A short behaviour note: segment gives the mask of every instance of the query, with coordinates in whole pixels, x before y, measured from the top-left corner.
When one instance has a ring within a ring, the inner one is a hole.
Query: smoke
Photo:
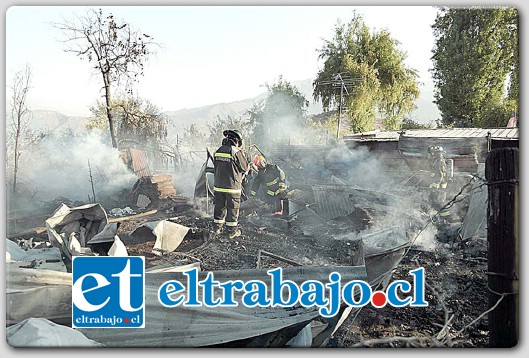
[[[195,186],[203,164],[203,162],[195,161],[185,163],[185,167],[176,171],[172,173],[173,179],[173,183],[178,194],[187,198],[193,199],[194,197]],[[206,154],[204,151],[204,157]]]
[[[134,173],[130,171],[120,157],[118,149],[112,147],[99,131],[91,131],[82,134],[70,135],[53,133],[31,148],[27,148],[21,159],[20,181],[25,187],[30,188],[35,193],[35,200],[47,202],[60,197],[67,198],[71,200],[87,202],[89,197],[93,197],[95,191],[96,200],[113,195],[124,189],[131,189],[137,178]]]
[[[213,211],[214,205],[213,198],[207,198],[203,197],[205,198],[195,198],[194,202],[195,210],[196,215],[201,218],[209,218],[213,217]]]
[[[415,246],[426,251],[434,251],[438,248],[438,244],[435,238],[438,231],[434,225],[428,225],[425,229],[420,232],[414,242]]]
[[[279,145],[285,145],[322,144],[329,139],[326,131],[313,128],[309,123],[293,115],[285,115],[285,116],[269,118],[266,115],[263,119],[264,124],[261,135],[258,128],[254,131],[255,135],[255,143],[261,148],[267,151],[273,150],[273,148]]]
[[[328,150],[324,157],[325,167],[343,180],[348,184],[375,190],[387,190],[391,193],[397,184],[390,170],[380,162],[378,158],[372,154],[366,146],[357,146],[351,149],[342,143],[338,143]]]

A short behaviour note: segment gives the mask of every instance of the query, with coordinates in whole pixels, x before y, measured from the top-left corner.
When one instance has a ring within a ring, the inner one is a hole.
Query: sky
[[[318,58],[318,49],[322,48],[324,40],[332,40],[337,22],[347,23],[355,12],[363,17],[365,23],[372,31],[386,28],[400,44],[400,49],[407,53],[406,65],[417,70],[422,83],[432,83],[429,71],[432,66],[431,58],[434,41],[431,26],[435,20],[436,10],[433,6],[325,6],[321,5],[259,6],[217,6],[213,5],[191,6],[102,6],[103,10],[128,23],[134,28],[150,35],[161,47],[148,60],[143,76],[135,86],[136,94],[150,101],[163,111],[173,111],[219,103],[227,103],[254,97],[266,91],[265,84],[274,84],[280,76],[291,83],[315,78],[323,63]],[[100,74],[94,73],[87,61],[77,58],[75,54],[65,52],[65,35],[51,24],[72,20],[87,13],[88,6],[27,6],[13,5],[6,10],[6,94],[15,73],[22,70],[27,63],[32,72],[28,103],[31,110],[45,109],[57,111],[67,115],[90,116],[89,108],[102,98]]]

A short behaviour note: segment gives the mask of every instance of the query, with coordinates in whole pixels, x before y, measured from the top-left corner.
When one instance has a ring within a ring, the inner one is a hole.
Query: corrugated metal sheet
[[[485,178],[485,163],[481,163],[478,167],[477,179],[474,183],[471,193],[469,206],[461,227],[461,236],[463,240],[472,237],[487,238],[487,215],[488,189],[482,178]]]
[[[452,128],[448,129],[433,129],[407,130],[401,134],[406,137],[426,138],[486,138],[490,132],[491,138],[515,139],[519,138],[519,128]]]
[[[343,139],[346,143],[349,141],[356,141],[354,142],[361,141],[399,141],[400,131],[371,131],[369,132],[365,132],[348,135],[344,136]]]
[[[151,175],[148,163],[147,155],[145,151],[138,150],[138,149],[131,148],[127,150],[129,151],[132,168],[138,177],[147,177]]]
[[[392,211],[389,198],[392,194],[359,188],[347,185],[312,185],[315,201],[317,214],[324,219],[329,220],[350,215],[356,208],[371,209],[388,213]]]
[[[355,207],[354,203],[350,194],[353,190],[351,188],[344,186],[327,186],[313,185],[313,190],[318,214],[325,219],[330,220],[339,217],[343,217],[349,215],[354,211]]]
[[[145,300],[146,324],[144,329],[115,328],[110,335],[108,329],[91,328],[87,329],[79,329],[85,336],[109,347],[168,347],[183,348],[211,346],[259,336],[265,334],[279,331],[284,328],[304,322],[309,322],[319,317],[318,307],[248,307],[242,304],[243,292],[235,291],[233,300],[238,303],[238,307],[209,307],[203,306],[189,307],[183,306],[165,307],[160,304],[158,297],[159,287],[168,280],[177,280],[187,287],[187,277],[181,273],[146,273],[145,278]],[[366,266],[329,266],[327,267],[283,267],[283,280],[288,279],[300,284],[309,278],[327,283],[330,272],[336,271],[340,273],[344,281],[367,279]],[[271,289],[271,281],[266,269],[250,269],[246,270],[229,270],[213,271],[215,279],[222,282],[234,280],[260,280]],[[203,290],[197,290],[197,299],[203,302]],[[198,272],[199,280],[205,279],[208,272]],[[184,291],[183,298],[189,293]]]

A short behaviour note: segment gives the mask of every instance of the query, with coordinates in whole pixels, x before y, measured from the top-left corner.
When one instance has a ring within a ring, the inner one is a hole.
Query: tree
[[[116,130],[116,139],[117,143],[134,142],[149,146],[153,149],[157,149],[160,143],[164,142],[167,136],[166,119],[165,115],[154,105],[150,101],[142,99],[138,97],[119,97],[114,100],[110,104],[113,114],[114,122]],[[96,105],[90,108],[93,117],[86,125],[88,129],[95,128],[104,129],[108,128],[109,123],[105,121],[107,112],[107,104],[97,101]]]
[[[106,108],[106,115],[108,122],[108,126],[113,147],[117,148],[118,144],[115,135],[114,121],[112,109],[112,92],[113,86],[119,86],[124,80],[126,88],[143,75],[144,64],[150,54],[154,53],[151,48],[156,44],[150,36],[132,28],[128,23],[116,21],[112,14],[104,15],[100,8],[99,11],[89,10],[85,16],[77,19],[78,21],[55,24],[55,27],[63,31],[69,37],[65,41],[69,46],[65,51],[74,53],[82,59],[87,59],[93,66],[94,71],[100,74],[102,78]]]
[[[281,141],[288,140],[291,134],[306,125],[306,114],[309,103],[301,92],[293,85],[279,76],[278,81],[271,85],[265,84],[269,93],[265,100],[257,103],[248,111],[250,118],[250,123],[254,126],[253,137],[255,142],[259,142],[265,147],[269,146]]]
[[[503,117],[505,112],[517,111],[518,103],[518,16],[517,9],[508,7],[494,8],[450,8],[444,7],[439,9],[433,28],[435,40],[432,75],[436,86],[434,96],[440,112],[443,125],[466,126],[474,127],[496,125],[504,126],[509,116]],[[510,85],[508,93],[505,86],[510,77]],[[505,101],[507,93],[512,101]]]
[[[235,129],[240,131],[242,135],[245,142],[248,143],[248,138],[250,138],[252,133],[253,127],[249,119],[245,117],[241,116],[237,118],[227,115],[224,117],[219,116],[218,114],[216,119],[210,127],[209,142],[214,146],[219,146],[224,138],[223,131],[229,129]]]
[[[13,174],[12,193],[17,194],[17,184],[23,135],[27,133],[30,112],[27,106],[27,98],[30,87],[31,79],[31,69],[27,64],[24,70],[16,73],[11,88],[11,121],[12,135],[14,140],[13,155]]]
[[[324,40],[324,46],[319,50],[319,58],[324,61],[323,69],[319,71],[313,84],[314,88],[313,94],[314,100],[321,100],[325,112],[337,107],[340,114],[345,111],[353,132],[359,132],[372,130],[376,119],[379,115],[383,117],[387,129],[397,129],[404,116],[416,108],[415,101],[419,96],[419,92],[417,80],[418,76],[416,71],[404,65],[406,54],[398,48],[399,43],[391,37],[389,32],[384,29],[378,32],[370,32],[369,28],[365,25],[361,16],[356,14],[346,26],[339,21],[335,27],[334,39],[330,40]]]
[[[429,123],[425,124],[417,122],[410,118],[404,118],[401,124],[400,128],[401,130],[422,129],[432,129],[436,128],[434,123]]]
[[[184,131],[182,141],[184,145],[191,148],[205,145],[206,141],[206,134],[201,131],[196,124],[192,124],[188,127],[184,128]]]

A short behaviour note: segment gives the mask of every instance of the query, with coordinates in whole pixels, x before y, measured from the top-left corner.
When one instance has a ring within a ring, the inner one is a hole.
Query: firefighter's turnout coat
[[[450,208],[446,204],[446,196],[447,180],[446,161],[444,155],[441,153],[436,153],[433,155],[429,156],[429,162],[431,173],[431,184],[429,185],[430,191],[430,200],[439,217],[447,219],[451,214]]]
[[[215,204],[214,213],[214,223],[220,225],[225,224],[229,227],[237,227],[238,221],[243,178],[249,170],[248,161],[244,152],[241,148],[228,144],[221,145],[214,154],[214,200]]]
[[[267,164],[265,168],[260,168],[257,175],[254,179],[251,188],[250,194],[255,196],[261,185],[265,186],[266,194],[266,201],[275,206],[275,210],[281,210],[280,200],[286,198],[286,188],[287,188],[284,171],[278,166],[274,164]]]

